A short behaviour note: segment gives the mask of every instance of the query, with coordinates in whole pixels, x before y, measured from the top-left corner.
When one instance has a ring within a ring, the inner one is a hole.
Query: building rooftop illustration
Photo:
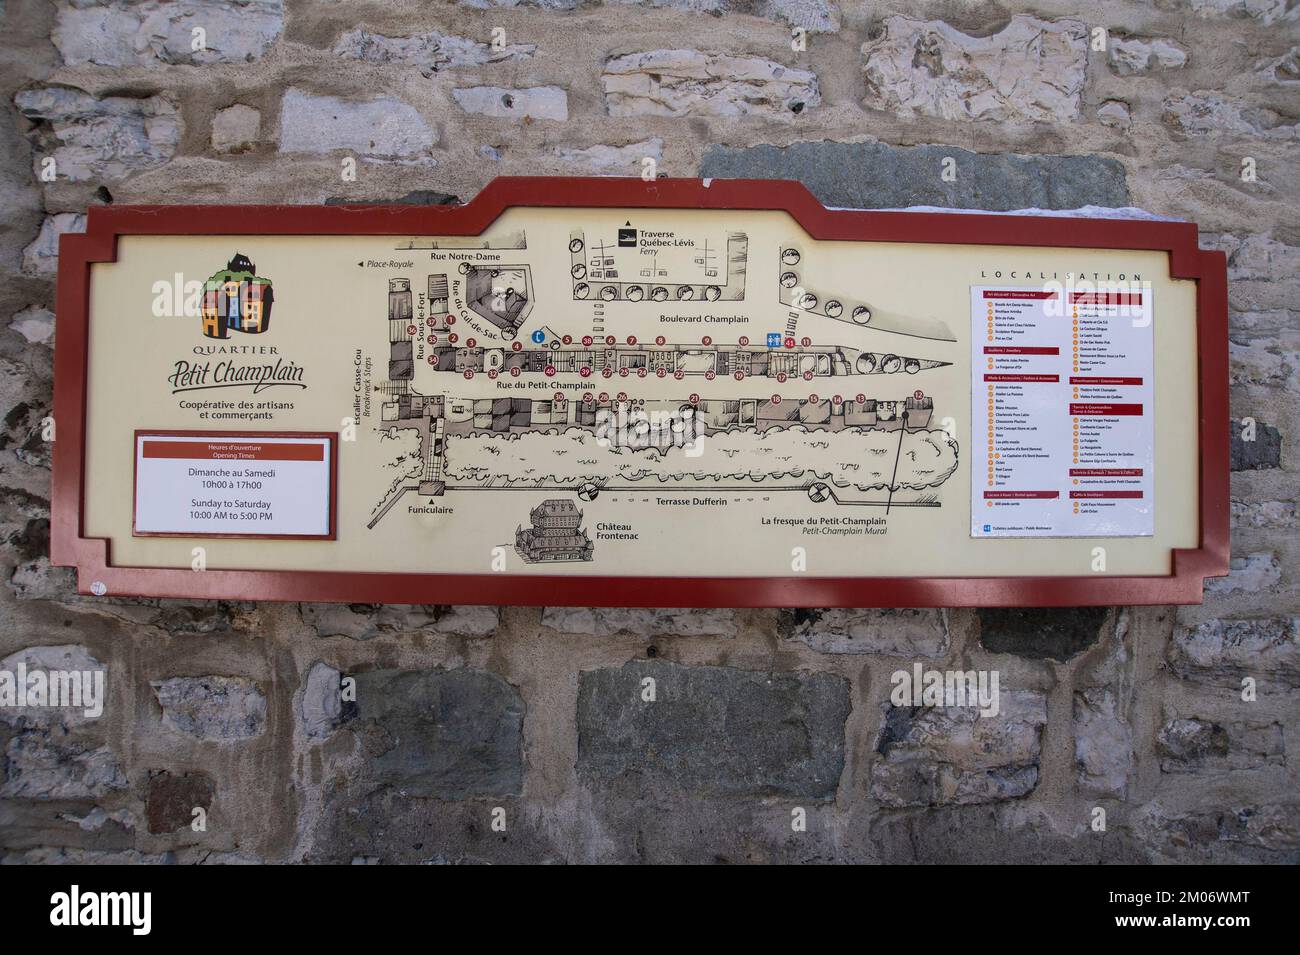
[[[516,533],[516,551],[528,563],[561,561],[592,560],[594,545],[585,531],[581,529],[582,511],[571,501],[563,499],[549,499],[534,507],[530,512],[531,527],[518,527]]]

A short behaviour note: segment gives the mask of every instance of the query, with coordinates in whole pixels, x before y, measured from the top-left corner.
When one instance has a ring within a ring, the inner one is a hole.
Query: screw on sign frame
[[[791,607],[1053,606],[1200,603],[1204,578],[1227,574],[1229,562],[1229,494],[1226,258],[1221,252],[1199,250],[1195,223],[1076,218],[1062,231],[1059,217],[827,210],[801,184],[789,181],[519,177],[494,179],[470,204],[447,207],[341,206],[149,206],[96,208],[89,211],[86,234],[67,234],[60,239],[55,367],[55,418],[58,424],[52,491],[51,562],[77,568],[79,593],[254,600],[600,606]],[[208,570],[114,566],[108,540],[83,536],[90,264],[115,261],[118,235],[478,235],[514,205],[532,207],[769,210],[788,212],[814,240],[872,241],[1161,251],[1168,254],[1170,278],[1197,281],[1199,489],[1199,547],[1173,550],[1170,575],[1134,576],[837,578],[833,577],[602,577],[555,575],[372,573],[320,571]]]

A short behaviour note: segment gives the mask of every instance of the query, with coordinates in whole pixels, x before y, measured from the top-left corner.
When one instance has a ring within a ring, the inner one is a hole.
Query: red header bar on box
[[[986,346],[983,350],[984,354],[993,355],[1058,355],[1060,351],[1059,347],[1049,346]]]
[[[1143,414],[1143,405],[1139,403],[1135,404],[1100,403],[1070,403],[1069,408],[1070,415],[1091,416],[1139,416]]]
[[[215,460],[303,461],[324,461],[324,443],[237,442],[187,441],[156,441],[144,440],[141,457],[148,458]]]

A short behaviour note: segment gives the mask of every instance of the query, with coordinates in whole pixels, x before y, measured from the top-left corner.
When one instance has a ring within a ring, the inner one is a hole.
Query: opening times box
[[[281,436],[216,432],[157,433],[137,432],[135,456],[134,536],[248,537],[271,538],[330,538],[333,531],[333,436]]]

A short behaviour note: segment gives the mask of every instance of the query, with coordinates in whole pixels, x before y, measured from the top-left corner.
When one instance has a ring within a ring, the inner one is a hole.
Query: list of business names
[[[1121,291],[975,286],[971,287],[973,443],[972,488],[972,535],[978,537],[1038,537],[1151,536],[1154,532],[1153,472],[1154,458],[1153,372],[1154,364],[1151,290],[1144,287]]]

